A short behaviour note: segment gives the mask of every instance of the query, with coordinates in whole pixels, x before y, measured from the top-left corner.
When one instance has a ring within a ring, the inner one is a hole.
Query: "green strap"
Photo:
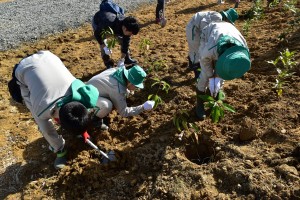
[[[63,152],[59,153],[57,153],[57,157],[59,158],[64,157],[67,153],[67,151],[65,149]]]
[[[66,96],[62,96],[56,99],[48,106],[40,113],[38,114],[38,118],[39,117],[47,110],[52,106],[56,103],[55,102],[62,98]],[[63,100],[64,99],[62,99],[62,100]],[[61,101],[60,100],[60,102],[61,102]]]

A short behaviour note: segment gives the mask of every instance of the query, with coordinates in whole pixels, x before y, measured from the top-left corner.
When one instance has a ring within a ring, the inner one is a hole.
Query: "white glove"
[[[210,92],[212,97],[216,97],[218,93],[221,88],[223,80],[224,79],[218,78],[220,77],[216,77],[214,78],[210,78],[209,81],[209,86]]]
[[[117,66],[118,67],[124,67],[125,69],[125,63],[124,65],[125,59],[126,58],[122,58],[118,61]]]
[[[153,109],[155,102],[151,100],[147,100],[149,101],[146,101],[143,105],[144,110],[149,110]]]
[[[104,50],[106,55],[111,55],[112,53],[112,51],[106,46],[102,49]]]
[[[130,95],[134,95],[134,91],[132,90],[126,89],[126,97],[128,97]]]

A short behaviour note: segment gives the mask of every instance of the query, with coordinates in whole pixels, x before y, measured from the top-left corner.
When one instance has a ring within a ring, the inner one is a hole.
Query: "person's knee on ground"
[[[102,129],[100,130],[106,130],[110,127],[108,125],[107,118],[108,114],[112,111],[113,105],[111,101],[105,98],[101,97],[99,97],[99,99],[97,103],[97,105],[99,108],[100,109],[96,111],[93,120],[93,125]]]

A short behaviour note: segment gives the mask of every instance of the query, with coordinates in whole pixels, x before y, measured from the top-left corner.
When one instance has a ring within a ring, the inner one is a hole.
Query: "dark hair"
[[[123,24],[126,28],[128,31],[132,32],[133,35],[137,35],[140,29],[139,25],[137,21],[134,17],[130,16],[126,17],[123,21]]]
[[[59,112],[59,116],[61,127],[72,134],[77,135],[82,134],[87,130],[89,122],[88,110],[87,109],[84,105],[79,102],[70,102],[65,104],[61,107]]]

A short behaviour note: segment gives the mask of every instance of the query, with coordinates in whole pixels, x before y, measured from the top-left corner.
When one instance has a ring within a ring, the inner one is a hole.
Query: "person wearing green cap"
[[[126,100],[127,95],[130,91],[134,91],[136,88],[143,89],[144,87],[143,83],[146,76],[145,72],[139,65],[135,65],[127,70],[124,65],[121,67],[108,69],[97,75],[91,78],[87,83],[93,85],[98,89],[99,93],[99,107],[98,112],[95,113],[98,118],[103,118],[107,116],[111,112],[113,107],[115,107],[119,114],[124,117],[135,116],[146,110],[151,110],[154,106],[154,101],[149,100],[141,105],[133,107],[128,107]]]
[[[218,12],[214,11],[208,11],[198,12],[191,18],[186,27],[186,36],[188,44],[189,52],[188,54],[189,68],[194,71],[195,77],[195,79],[197,79],[200,73],[199,53],[200,41],[200,36],[203,28],[212,22],[228,21],[229,22],[234,23],[235,21],[238,17],[237,11],[231,8],[225,11]]]
[[[198,95],[204,95],[208,86],[212,96],[216,97],[223,84],[223,80],[231,80],[242,76],[250,69],[251,65],[249,49],[248,49],[246,41],[240,32],[236,28],[235,26],[227,22],[212,22],[202,30],[201,36],[199,56],[200,58],[201,72],[198,80],[197,81],[197,98],[196,113],[199,119],[204,119],[206,116],[203,103],[203,101]]]
[[[12,74],[13,78],[10,82],[16,84],[13,91],[10,83],[9,88],[11,95],[15,100],[14,90],[20,91],[17,101],[20,102],[24,102],[27,107],[30,111],[40,131],[49,144],[50,150],[57,154],[54,164],[55,169],[59,169],[64,167],[67,160],[66,158],[65,141],[63,137],[57,133],[53,121],[60,123],[61,127],[71,133],[77,135],[85,133],[89,122],[88,112],[88,108],[92,108],[96,106],[99,94],[98,90],[93,86],[85,84],[73,76],[58,57],[49,51],[40,51],[21,60],[15,67]]]

